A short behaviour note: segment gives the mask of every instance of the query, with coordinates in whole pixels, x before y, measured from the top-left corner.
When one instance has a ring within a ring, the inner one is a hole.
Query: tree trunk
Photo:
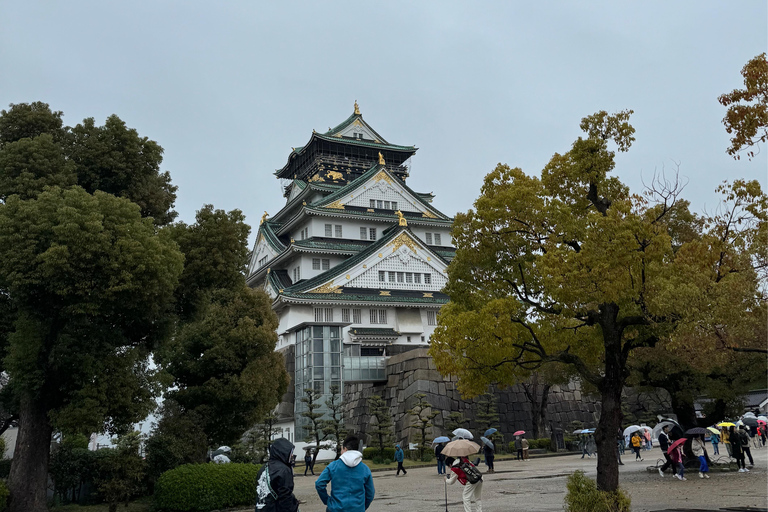
[[[672,409],[684,431],[697,426],[698,421],[696,414],[694,405],[689,400],[681,400],[671,393],[671,403]]]
[[[46,499],[48,468],[52,429],[44,402],[27,397],[22,400],[20,407],[20,423],[13,461],[9,477],[10,501],[9,512],[47,512]]]
[[[622,350],[621,337],[622,333],[616,322],[619,307],[614,304],[601,305],[601,314],[600,325],[602,330],[605,350],[605,369],[603,379],[598,387],[601,393],[602,404],[600,417],[595,435],[598,456],[596,481],[598,489],[602,491],[616,491],[619,483],[617,444],[617,433],[621,427],[623,416],[621,408],[621,395],[627,376],[627,372]]]
[[[535,371],[531,376],[529,383],[522,383],[523,390],[531,406],[531,410],[532,416],[531,420],[532,426],[532,439],[538,439],[540,434],[546,430],[546,411],[548,399],[548,395],[551,385],[547,383],[541,386],[541,395],[539,395],[540,384],[539,383],[538,375]]]

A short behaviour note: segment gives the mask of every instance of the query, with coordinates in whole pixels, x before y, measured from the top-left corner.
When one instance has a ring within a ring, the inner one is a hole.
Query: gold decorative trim
[[[433,261],[431,259],[431,257],[427,257],[427,261],[429,262]]]
[[[331,293],[342,294],[341,285],[333,286],[333,281],[325,284],[308,292],[309,293]]]
[[[308,204],[306,203],[308,202],[304,201],[302,203],[303,206],[305,206]]]
[[[427,218],[431,218],[433,219],[438,217],[429,211],[428,210],[423,212],[422,213],[422,217]]]
[[[311,182],[322,182],[326,181],[318,174],[315,174],[315,175],[307,181]]]
[[[413,239],[404,232],[399,235],[386,246],[389,247],[393,247],[393,252],[397,251],[401,247],[404,245],[411,249],[414,253],[417,252],[417,245]]]
[[[282,294],[284,291],[284,289],[279,289],[279,293]]]
[[[359,106],[356,100],[355,99],[354,106],[354,114],[357,115],[361,115],[359,108]]]
[[[269,215],[268,212],[265,211],[261,219],[260,224],[260,225],[264,223]]]
[[[380,291],[380,296],[391,296],[391,295],[390,291]]]
[[[378,253],[378,257],[381,258],[383,257],[383,254],[382,253]]]
[[[292,236],[290,239],[290,243],[292,246],[295,242],[294,238]]]
[[[376,182],[383,180],[390,184],[392,184],[392,180],[391,179],[387,174],[387,173],[382,170],[373,177],[373,181]]]
[[[333,180],[339,180],[343,179],[343,175],[341,172],[335,171],[328,171],[326,175],[327,178]]]
[[[268,275],[271,271],[271,267],[268,267],[267,270],[266,274],[267,273]]]
[[[368,267],[367,266],[366,264],[363,264],[363,267],[364,269]]]
[[[350,274],[346,274],[346,276],[345,276],[348,281],[350,278]]]
[[[342,201],[338,200],[326,206],[326,208],[335,209],[345,209],[345,206],[340,202]]]
[[[378,162],[381,165],[385,165],[385,160],[381,152],[379,152],[378,157],[379,157]]]
[[[423,294],[423,298],[433,298],[433,293],[431,292],[424,292]]]
[[[369,208],[368,207],[367,212],[374,212],[374,209]]]
[[[399,221],[398,219],[399,226],[402,226],[407,227],[407,221],[404,216],[402,212],[398,210],[394,213],[398,216]]]

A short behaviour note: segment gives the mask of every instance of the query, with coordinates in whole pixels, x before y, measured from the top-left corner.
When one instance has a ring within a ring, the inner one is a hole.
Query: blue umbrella
[[[485,431],[484,435],[485,437],[489,437],[498,431],[494,428],[489,428],[489,429]]]
[[[493,450],[495,448],[493,444],[489,439],[485,437],[481,437],[481,441],[486,445]]]
[[[446,436],[442,436],[438,437],[433,440],[433,444],[441,443],[450,441],[450,438]]]

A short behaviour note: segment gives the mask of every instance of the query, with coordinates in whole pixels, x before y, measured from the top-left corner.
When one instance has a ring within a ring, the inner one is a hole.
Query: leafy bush
[[[595,481],[587,477],[583,471],[576,471],[567,479],[567,493],[564,502],[564,507],[566,512],[629,512],[631,502],[630,498],[623,490],[619,489],[614,492],[607,492],[598,490]]]
[[[154,509],[163,512],[203,512],[232,507],[253,505],[256,497],[256,476],[261,465],[229,463],[231,464],[186,464],[164,473],[160,477],[155,486]]]
[[[4,481],[0,481],[0,512],[5,512],[3,511],[7,510],[9,495],[10,497],[10,492]]]
[[[394,458],[395,449],[390,447],[391,448],[384,448],[383,453],[379,453],[379,447],[368,447],[363,450],[363,459],[368,460],[372,460],[381,459],[383,463],[392,462]]]
[[[10,470],[12,459],[4,459],[0,460],[0,478],[8,478],[9,474],[10,474]]]

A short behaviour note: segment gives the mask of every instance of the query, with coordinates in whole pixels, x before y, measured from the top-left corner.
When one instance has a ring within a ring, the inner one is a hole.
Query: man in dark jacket
[[[263,466],[257,474],[256,507],[256,512],[298,512],[299,502],[293,494],[294,485],[293,476],[293,471],[290,464],[294,449],[294,445],[285,439],[281,438],[273,442],[270,448],[270,457],[268,463]]]
[[[674,469],[674,465],[668,453],[667,453],[669,446],[669,436],[668,438],[669,425],[665,425],[662,427],[662,431],[659,435],[658,439],[661,450],[665,459],[665,463],[659,468],[659,472],[660,476],[664,477],[664,471],[670,467]]]

